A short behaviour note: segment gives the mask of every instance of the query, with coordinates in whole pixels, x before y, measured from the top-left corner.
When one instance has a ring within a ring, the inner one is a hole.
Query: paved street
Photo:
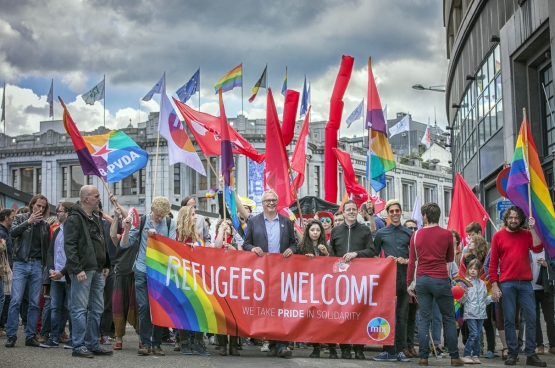
[[[8,349],[4,347],[5,338],[0,339],[0,368],[13,368],[39,367],[43,368],[76,367],[115,367],[119,368],[156,367],[227,367],[231,368],[260,367],[268,368],[275,367],[364,367],[370,365],[374,367],[386,367],[406,365],[411,366],[417,366],[418,359],[412,359],[412,363],[380,363],[372,361],[371,357],[379,353],[380,348],[376,347],[365,353],[367,361],[349,360],[330,360],[326,354],[322,354],[322,359],[312,359],[308,357],[312,349],[294,349],[292,359],[267,358],[265,353],[260,352],[260,347],[251,347],[244,345],[240,357],[222,357],[218,355],[214,346],[208,346],[209,352],[214,355],[206,358],[197,356],[183,356],[173,350],[173,346],[164,345],[163,348],[167,355],[163,357],[157,357],[153,356],[141,357],[137,355],[138,337],[132,330],[128,329],[128,334],[124,338],[124,346],[122,351],[115,351],[113,357],[96,357],[92,359],[75,358],[71,356],[71,350],[60,348],[52,349],[24,347],[24,338],[21,328],[15,348]],[[429,363],[430,367],[450,367],[450,358],[439,359],[430,356]],[[504,365],[500,357],[490,360],[483,358],[481,366],[490,367],[499,367]],[[547,361],[549,366],[555,365],[555,354],[539,356],[541,359]],[[517,366],[525,366],[525,357],[522,356]],[[501,350],[499,341],[496,350]],[[461,353],[463,344],[459,344]]]

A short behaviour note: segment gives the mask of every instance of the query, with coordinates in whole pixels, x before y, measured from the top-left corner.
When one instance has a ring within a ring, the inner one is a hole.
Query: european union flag
[[[300,115],[301,117],[305,115],[308,109],[309,101],[309,95],[310,91],[307,88],[306,80],[306,76],[305,75],[303,90],[302,98],[301,102]]]
[[[200,67],[187,83],[177,90],[176,92],[181,102],[186,103],[190,98],[194,94],[199,90],[200,82]]]

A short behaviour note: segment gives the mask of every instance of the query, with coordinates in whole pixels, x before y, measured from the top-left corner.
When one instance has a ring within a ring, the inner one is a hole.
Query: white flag
[[[49,117],[53,117],[53,78],[52,80],[51,85],[47,98],[47,102],[49,105]]]
[[[161,98],[158,129],[161,136],[165,138],[167,142],[169,160],[169,164],[172,165],[179,162],[184,163],[195,170],[201,175],[206,176],[205,169],[190,139],[185,131],[182,123],[176,113],[166,93],[162,92]]]
[[[346,120],[347,128],[349,128],[352,123],[362,117],[362,113],[364,106],[364,98],[360,103],[355,109],[349,116]]]
[[[417,222],[417,227],[420,229],[422,226],[421,210],[420,208],[418,196],[416,196],[411,217],[411,218]]]
[[[406,114],[399,122],[390,128],[389,127],[390,138],[402,132],[407,132],[409,131],[409,127],[410,119],[409,114]]]
[[[165,93],[165,72],[162,77],[159,80],[151,89],[142,99],[144,101],[148,101],[152,98],[155,93],[162,94],[163,90]]]
[[[105,78],[102,81],[95,86],[89,91],[82,95],[83,100],[88,104],[93,105],[97,101],[104,99],[105,82]]]
[[[427,148],[431,148],[430,147],[432,143],[431,136],[431,128],[429,120],[423,137],[421,141],[422,144],[426,145]]]

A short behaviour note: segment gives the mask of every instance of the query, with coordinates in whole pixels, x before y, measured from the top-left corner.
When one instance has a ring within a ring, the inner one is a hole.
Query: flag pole
[[[198,97],[199,101],[198,110],[200,113],[200,105],[201,101],[200,92],[201,92],[200,85],[200,65],[198,69],[199,73],[198,80],[199,84],[198,89],[198,95],[199,95]]]
[[[302,218],[302,213],[299,199],[298,198],[298,190],[296,187],[293,176],[292,172],[291,163],[292,162],[288,161],[288,166],[290,178],[294,191],[300,219],[301,224],[301,228],[303,223]]]
[[[528,179],[528,200],[529,218],[533,218],[532,208],[531,195],[531,180],[529,166],[530,168],[529,161],[529,153],[528,151],[529,147],[528,136],[527,138],[528,123],[526,115],[526,108],[523,108],[524,124],[524,135],[526,147],[526,152],[525,157],[528,173],[527,171]]]
[[[158,162],[159,150],[160,135],[159,126],[158,128],[157,141],[156,145],[155,162],[154,182],[153,191],[153,197],[156,197],[157,181]],[[165,78],[165,71],[164,74],[164,79],[163,83],[164,87],[161,93],[165,93],[166,92],[165,85],[166,87]],[[160,100],[162,101],[162,95]],[[161,107],[161,102],[160,105]]]
[[[106,101],[106,88],[105,77],[105,73],[104,76],[104,99],[103,103],[104,107],[104,127],[106,127],[105,123],[106,121],[105,122],[106,111],[105,107]]]
[[[372,170],[371,164],[372,162],[372,155],[371,140],[371,136],[372,128],[371,126],[368,130],[368,155],[367,159],[368,165],[367,189],[367,194],[370,195],[371,191]]]
[[[52,80],[52,121],[54,121],[54,107],[53,109],[54,103],[53,98],[54,94],[53,89],[53,78]]]
[[[206,158],[207,162],[216,178],[218,178],[218,176],[215,170],[206,154],[203,152],[204,157]]]
[[[492,220],[491,217],[488,216],[488,218],[491,224],[495,230],[497,233],[498,231],[498,229]]]
[[[243,102],[244,104],[243,98],[244,100],[243,93],[243,73],[242,62],[241,64],[241,102],[242,106],[241,109],[241,113],[244,117],[244,111]]]

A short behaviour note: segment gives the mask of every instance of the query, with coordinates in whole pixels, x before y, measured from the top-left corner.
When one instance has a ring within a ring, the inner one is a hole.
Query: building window
[[[444,191],[444,214],[445,216],[449,216],[450,211],[451,207],[451,191]]]
[[[197,180],[197,175],[196,171],[190,168],[189,169],[191,179],[190,184],[191,182],[191,189],[190,194],[193,194],[197,192],[197,183],[196,178]]]
[[[19,189],[19,174],[17,169],[13,169],[15,170],[12,170],[12,186],[17,189]]]
[[[198,198],[198,202],[197,200],[198,206],[198,210],[203,211],[207,211],[207,199],[204,197]]]
[[[219,188],[217,176],[212,171],[212,169],[211,168],[208,172],[207,170],[207,175],[210,175],[210,188]],[[212,157],[209,159],[213,168],[217,167],[217,161],[216,157]]]
[[[136,172],[121,180],[122,195],[136,195],[137,193],[137,186],[139,173],[137,172]]]
[[[429,185],[425,185],[423,186],[424,190],[424,204],[432,202],[437,203],[437,198],[436,187],[434,186]]]
[[[207,186],[208,185],[207,178],[206,176],[200,175],[199,178],[199,190],[206,190],[208,189]],[[201,161],[206,173],[207,162],[206,160],[201,160]]]
[[[71,186],[70,191],[71,189],[70,197],[75,198],[79,197],[79,194],[81,187],[85,185],[85,177],[82,170],[80,165],[72,165],[70,170],[71,178],[70,177]]]
[[[389,177],[386,177],[386,185],[378,194],[379,197],[385,201],[387,201],[395,198],[394,191],[393,178]]]
[[[146,192],[146,168],[144,168],[140,170],[140,181],[139,194],[145,194]]]
[[[178,163],[174,165],[173,173],[174,172],[173,178],[174,190],[174,195],[180,195],[181,193],[181,189],[180,185],[181,181],[181,168],[179,163]]]
[[[403,181],[402,182],[402,199],[403,211],[408,213],[411,212],[414,205],[415,195],[415,182]]]
[[[33,176],[34,172],[34,168],[30,167],[26,168],[21,168],[20,171],[20,176],[21,180],[20,187],[19,189],[24,192],[30,194],[34,194],[34,188],[33,190],[34,180]]]
[[[314,166],[314,196],[319,197],[320,197],[320,167],[318,166]]]
[[[36,171],[36,193],[42,193],[42,170],[41,168],[37,168]]]
[[[62,197],[66,197],[67,196],[68,186],[68,168],[69,167],[65,166],[61,168],[62,170]]]
[[[555,147],[555,124],[554,126],[555,114],[553,113],[554,107],[554,92],[553,85],[552,66],[550,65],[540,72],[541,81],[546,91],[541,91],[542,98],[539,100],[544,101],[543,114],[544,122],[543,126],[545,126],[546,147],[545,156],[549,155]]]

